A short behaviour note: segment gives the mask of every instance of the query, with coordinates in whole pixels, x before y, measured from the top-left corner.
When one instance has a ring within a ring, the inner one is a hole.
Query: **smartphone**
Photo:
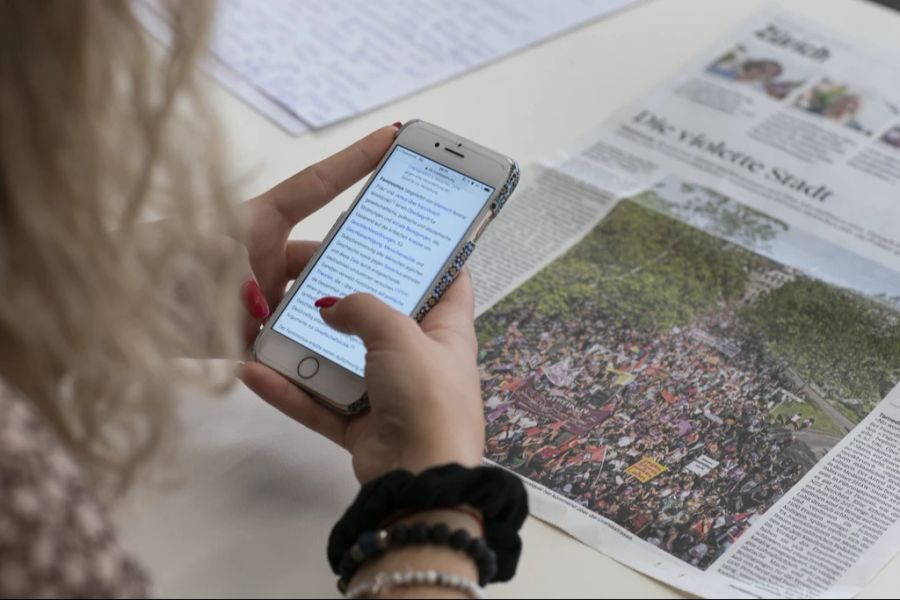
[[[393,143],[349,209],[343,213],[260,332],[252,348],[256,360],[276,370],[324,404],[344,414],[356,414],[367,407],[364,378],[365,348],[359,338],[336,332],[324,323],[313,303],[323,296],[343,297],[354,292],[369,292],[399,310],[421,321],[454,280],[489,223],[497,216],[518,183],[519,171],[516,161],[431,124],[419,120],[406,123],[397,133]]]

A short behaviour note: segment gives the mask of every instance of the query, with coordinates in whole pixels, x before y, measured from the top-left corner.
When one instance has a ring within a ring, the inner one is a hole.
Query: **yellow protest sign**
[[[641,483],[645,483],[667,470],[667,468],[651,457],[645,456],[640,460],[625,469],[625,472],[637,478]]]
[[[634,374],[614,368],[608,367],[606,370],[607,373],[612,373],[617,374],[612,384],[618,386],[625,386],[631,383],[636,378]]]

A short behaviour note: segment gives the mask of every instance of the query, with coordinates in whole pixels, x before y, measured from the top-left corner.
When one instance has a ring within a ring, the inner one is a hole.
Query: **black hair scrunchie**
[[[522,545],[518,532],[528,514],[527,494],[524,486],[517,476],[499,467],[464,468],[456,463],[428,469],[417,475],[402,470],[392,471],[364,485],[354,501],[331,531],[327,551],[328,561],[334,573],[338,574],[341,560],[347,550],[354,544],[361,533],[378,529],[387,519],[401,511],[425,511],[467,505],[481,512],[483,517],[486,543],[497,555],[497,573],[492,581],[507,581],[514,576]]]

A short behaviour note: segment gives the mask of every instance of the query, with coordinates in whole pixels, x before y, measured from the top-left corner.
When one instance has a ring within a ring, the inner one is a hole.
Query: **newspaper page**
[[[523,476],[531,489],[533,513],[623,563],[678,588],[706,597],[848,597],[858,592],[900,548],[900,220],[900,83],[894,74],[900,56],[833,32],[797,15],[770,7],[752,18],[656,90],[618,114],[557,161],[536,167],[502,218],[485,235],[472,269],[478,292],[480,360],[488,436],[486,458]]]

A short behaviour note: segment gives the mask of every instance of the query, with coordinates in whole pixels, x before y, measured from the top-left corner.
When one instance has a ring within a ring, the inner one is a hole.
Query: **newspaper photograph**
[[[657,90],[620,113],[556,161],[540,167],[509,209],[509,221],[488,232],[473,263],[480,314],[476,324],[487,430],[487,460],[520,474],[530,486],[533,513],[625,564],[683,590],[707,597],[844,597],[856,594],[900,548],[900,215],[900,90],[887,69],[887,56],[798,16],[770,9],[759,14]]]

